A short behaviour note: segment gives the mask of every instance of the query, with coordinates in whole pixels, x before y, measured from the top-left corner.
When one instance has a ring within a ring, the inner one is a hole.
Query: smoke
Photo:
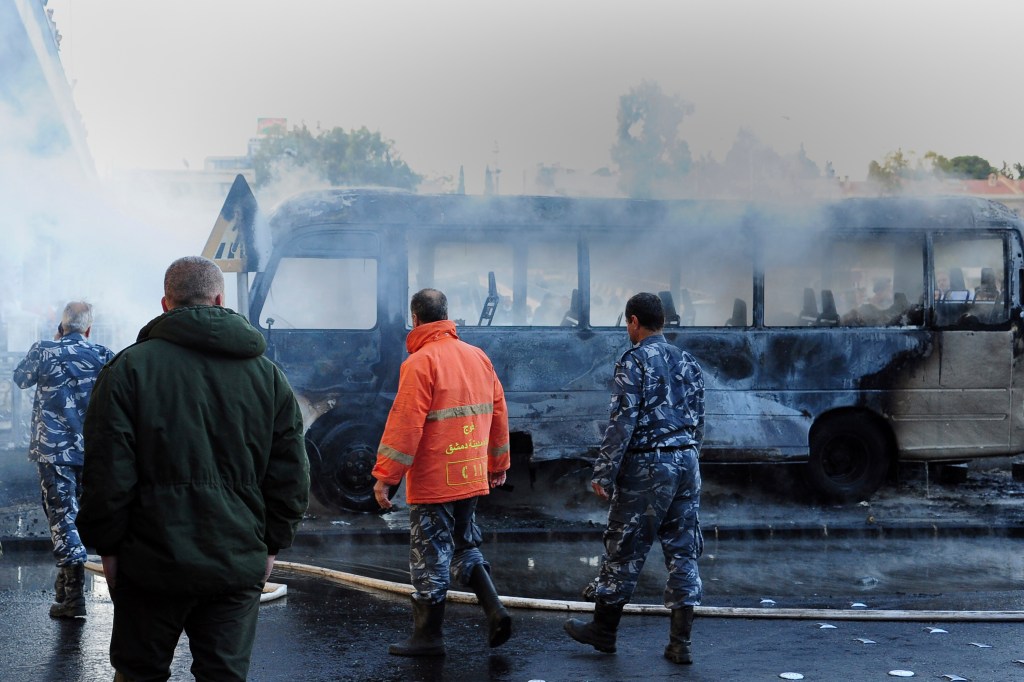
[[[223,195],[192,196],[171,182],[173,174],[124,173],[101,183],[86,150],[88,121],[82,122],[71,104],[71,94],[59,60],[53,27],[40,8],[28,3],[25,17],[6,3],[0,9],[0,201],[4,248],[0,253],[0,350],[22,352],[38,339],[52,337],[60,310],[69,299],[83,299],[95,304],[94,340],[117,350],[133,342],[140,327],[159,313],[163,271],[174,257],[200,253],[217,215]],[[43,41],[33,37],[39,31]]]

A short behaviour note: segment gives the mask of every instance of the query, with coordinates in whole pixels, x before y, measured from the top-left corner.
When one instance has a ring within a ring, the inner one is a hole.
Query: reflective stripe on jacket
[[[372,476],[394,486],[406,475],[406,499],[409,504],[443,503],[489,493],[488,474],[508,470],[510,463],[507,411],[503,390],[490,361],[482,350],[458,339],[454,322],[443,320],[419,325],[408,334],[407,347],[410,355],[401,366],[398,391],[384,430]]]

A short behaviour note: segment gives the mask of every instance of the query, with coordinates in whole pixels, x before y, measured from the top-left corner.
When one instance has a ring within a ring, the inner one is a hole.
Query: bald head
[[[224,277],[218,266],[211,260],[198,256],[187,256],[176,260],[169,266],[165,274],[163,306],[166,311],[180,307],[200,305],[222,305],[224,295]]]

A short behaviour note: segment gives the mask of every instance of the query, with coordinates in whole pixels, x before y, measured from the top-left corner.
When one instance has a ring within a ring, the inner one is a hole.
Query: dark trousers
[[[136,583],[119,579],[111,593],[114,604],[114,614],[110,650],[111,663],[121,679],[137,682],[164,681],[170,677],[170,667],[176,646],[182,632],[187,634],[193,659],[191,671],[197,681],[219,682],[233,680],[244,681],[247,676],[258,616],[261,586],[257,585],[227,594],[203,597],[150,591]]]

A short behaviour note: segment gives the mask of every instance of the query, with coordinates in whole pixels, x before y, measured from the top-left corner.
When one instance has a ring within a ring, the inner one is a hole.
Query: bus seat
[[[665,320],[664,325],[671,327],[676,327],[680,326],[680,317],[675,308],[673,298],[670,291],[661,291],[657,294],[661,300],[663,307]]]
[[[497,291],[495,273],[492,271],[488,273],[488,295],[486,299],[478,322],[478,326],[483,326],[486,320],[486,326],[490,326],[494,317],[500,298]]]
[[[980,285],[975,288],[975,295],[974,297],[976,301],[998,301],[1000,293],[996,281],[994,269],[986,267],[981,269]]]
[[[968,302],[972,300],[972,294],[967,288],[962,269],[958,267],[954,267],[949,269],[950,286],[949,290],[944,294],[942,300],[951,302],[962,303]]]
[[[684,288],[680,292],[680,297],[683,310],[680,322],[680,326],[695,326],[696,311],[689,290]]]
[[[953,303],[966,303],[972,301],[972,296],[970,291],[965,289],[959,290],[954,290],[950,289],[943,297],[942,301]]]
[[[819,316],[814,290],[808,287],[804,289],[803,298],[803,306],[799,316],[799,320],[801,324],[808,325],[816,324]]]
[[[560,326],[576,326],[579,324],[580,312],[581,309],[579,293],[578,289],[573,289],[571,297],[570,309],[564,315]]]
[[[731,317],[725,322],[725,326],[730,327],[745,327],[747,322],[747,309],[745,301],[737,297],[734,301],[733,312]]]
[[[833,292],[829,289],[825,289],[821,290],[822,309],[815,322],[816,326],[834,326],[839,325],[840,317],[837,310]]]
[[[890,317],[888,322],[888,326],[905,326],[910,324],[908,316],[910,309],[909,301],[905,293],[901,292],[894,292],[893,297],[893,303],[890,307],[887,312]]]

